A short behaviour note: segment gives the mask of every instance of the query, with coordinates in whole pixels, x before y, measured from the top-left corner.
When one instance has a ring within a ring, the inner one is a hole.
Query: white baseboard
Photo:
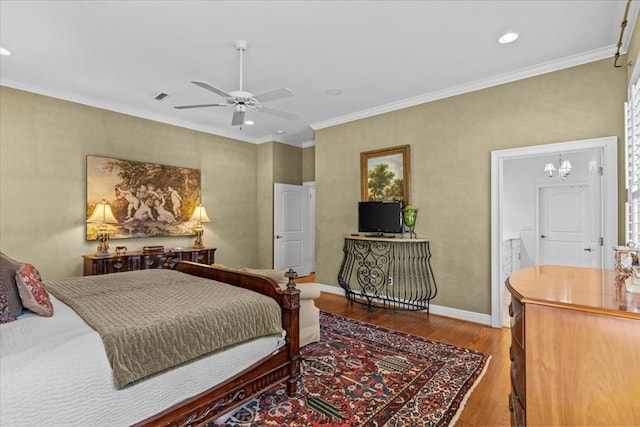
[[[487,314],[479,313],[453,308],[431,304],[430,305],[430,313],[453,318],[487,325],[491,326],[491,315]],[[345,292],[343,288],[317,283],[320,291],[338,295],[344,296]]]

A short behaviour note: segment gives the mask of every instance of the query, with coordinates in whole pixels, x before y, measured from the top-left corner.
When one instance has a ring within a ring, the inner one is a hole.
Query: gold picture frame
[[[88,219],[100,200],[105,200],[110,206],[117,223],[108,225],[110,239],[180,236],[191,236],[196,234],[190,216],[201,199],[201,170],[196,169],[98,156],[88,155],[86,171],[87,178],[86,205],[86,215]],[[87,223],[86,232],[86,240],[96,240],[98,227],[102,224]]]
[[[406,206],[409,202],[410,158],[410,145],[404,145],[387,148],[364,152],[360,153],[361,173],[361,193],[362,201],[380,201],[391,200],[402,201]]]

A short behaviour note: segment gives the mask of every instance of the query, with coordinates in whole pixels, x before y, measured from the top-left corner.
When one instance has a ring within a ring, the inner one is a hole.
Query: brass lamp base
[[[102,230],[98,232],[98,236],[97,238],[100,242],[97,247],[96,256],[105,257],[103,256],[108,256],[110,255],[109,250],[109,236],[108,232]]]
[[[204,230],[202,226],[197,226],[195,230],[196,232],[196,238],[192,247],[194,249],[202,249],[205,247],[203,243],[203,236]]]

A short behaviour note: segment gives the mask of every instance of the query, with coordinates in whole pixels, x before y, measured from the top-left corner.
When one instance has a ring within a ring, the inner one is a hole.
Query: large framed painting
[[[402,201],[405,205],[409,203],[410,156],[410,145],[403,145],[394,147],[365,152],[361,152],[361,193],[362,201],[385,201],[389,200],[398,201]]]
[[[104,199],[110,206],[117,223],[109,225],[109,234],[111,239],[195,235],[193,223],[189,221],[195,207],[200,203],[201,191],[201,171],[196,169],[89,155],[87,159],[87,219],[92,213],[96,205]],[[99,224],[87,223],[86,240],[96,240]]]

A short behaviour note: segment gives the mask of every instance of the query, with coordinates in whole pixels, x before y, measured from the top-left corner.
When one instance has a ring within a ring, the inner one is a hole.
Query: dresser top
[[[514,296],[523,303],[531,303],[630,318],[640,319],[640,294],[627,292],[624,282],[616,284],[616,271],[603,269],[549,265],[529,267],[515,272],[507,279],[507,287]]]

